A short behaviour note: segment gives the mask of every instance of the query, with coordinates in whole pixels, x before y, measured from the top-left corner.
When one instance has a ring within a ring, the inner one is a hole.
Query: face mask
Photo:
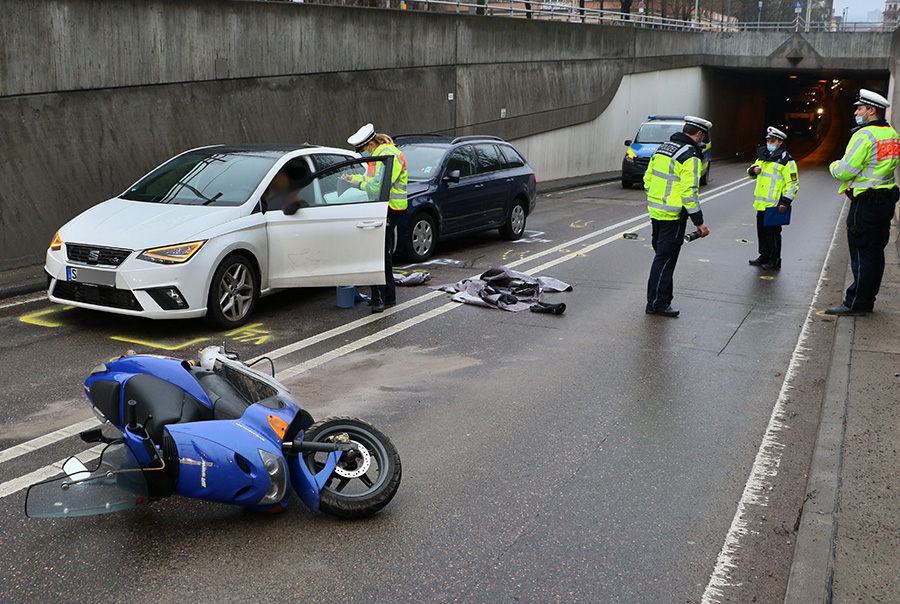
[[[861,126],[865,124],[866,122],[867,121],[863,118],[859,116],[855,116],[855,120],[857,125]]]
[[[367,151],[363,151],[359,154],[363,157],[367,157],[371,156],[371,152]]]
[[[775,144],[766,144],[766,147],[769,153],[773,153],[777,150],[778,146]]]

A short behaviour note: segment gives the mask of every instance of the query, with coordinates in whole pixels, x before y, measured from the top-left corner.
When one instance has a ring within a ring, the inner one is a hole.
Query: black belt
[[[872,205],[879,205],[897,202],[900,197],[900,188],[895,186],[889,188],[869,189],[859,194],[854,196],[849,188],[847,194],[851,200]]]

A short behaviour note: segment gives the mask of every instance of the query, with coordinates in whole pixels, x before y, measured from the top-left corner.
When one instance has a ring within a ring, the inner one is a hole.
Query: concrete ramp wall
[[[307,142],[343,146],[347,136],[369,120],[388,133],[437,132],[456,134],[485,133],[521,141],[542,182],[615,170],[621,158],[622,144],[647,112],[701,112],[717,123],[722,111],[709,94],[710,78],[702,66],[714,63],[749,64],[753,54],[765,57],[792,40],[794,34],[778,34],[741,43],[705,34],[458,15],[235,0],[5,0],[0,3],[0,260],[0,270],[41,262],[53,231],[78,212],[120,192],[169,156],[191,147],[224,142]],[[824,57],[856,48],[822,40],[815,53]],[[881,38],[866,36],[870,43],[861,53],[873,54]],[[796,58],[790,49],[776,63]],[[711,58],[710,47],[723,55]],[[886,63],[886,52],[875,59]]]

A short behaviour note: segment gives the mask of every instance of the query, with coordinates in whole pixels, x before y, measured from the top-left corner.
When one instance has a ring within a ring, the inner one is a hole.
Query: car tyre
[[[259,278],[254,265],[246,255],[238,253],[228,256],[217,268],[212,279],[208,296],[206,318],[212,325],[225,329],[232,329],[243,325],[252,313],[259,296]]]
[[[524,204],[521,200],[517,200],[510,210],[505,223],[499,230],[501,237],[506,240],[517,240],[521,238],[525,229],[527,217],[527,212]]]
[[[628,180],[623,178],[621,181],[621,185],[623,189],[631,189],[632,187],[632,182]]]
[[[434,251],[437,240],[437,233],[434,220],[428,213],[420,213],[414,217],[404,243],[405,254],[408,259],[413,262],[423,262],[430,258]]]

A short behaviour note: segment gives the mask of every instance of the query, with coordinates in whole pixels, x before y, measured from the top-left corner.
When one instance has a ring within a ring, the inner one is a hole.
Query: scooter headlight
[[[283,499],[286,493],[287,485],[287,473],[283,457],[279,455],[260,449],[259,453],[264,466],[269,477],[270,485],[266,494],[258,503],[258,505],[269,505],[278,503]]]

